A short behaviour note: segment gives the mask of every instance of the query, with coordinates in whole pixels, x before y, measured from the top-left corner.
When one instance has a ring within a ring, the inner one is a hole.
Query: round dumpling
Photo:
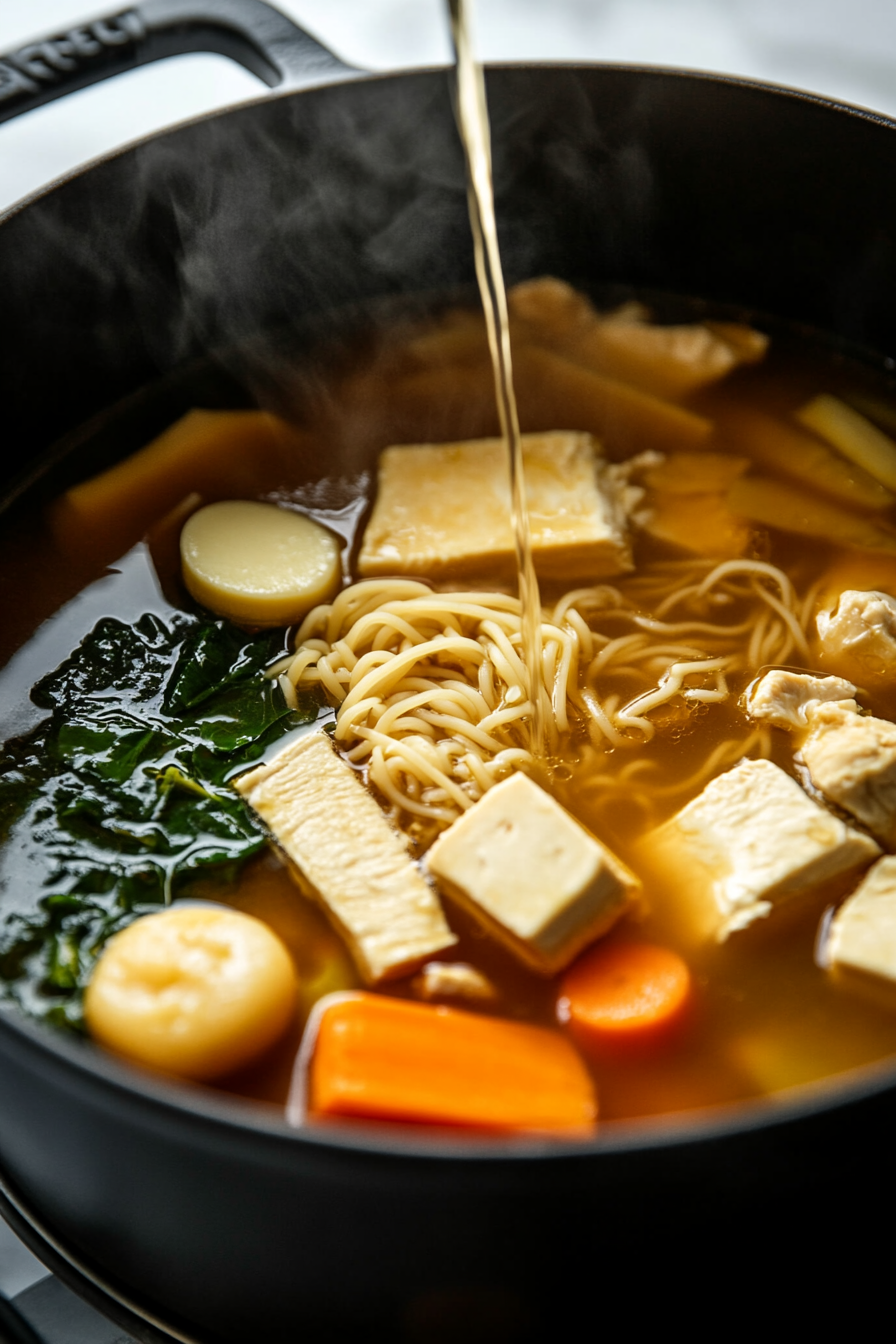
[[[209,504],[192,515],[182,529],[180,546],[183,577],[187,588],[197,601],[219,615],[248,626],[286,626],[298,621],[314,606],[331,598],[341,583],[340,547],[335,536],[308,517],[278,506],[255,501],[235,500]]]
[[[85,995],[85,1019],[92,1038],[120,1055],[177,1076],[202,1081],[220,1077],[259,1056],[281,1036],[294,1016],[297,986],[293,961],[280,939],[262,921],[235,911],[205,907],[178,906],[141,918],[110,939],[95,969]]]

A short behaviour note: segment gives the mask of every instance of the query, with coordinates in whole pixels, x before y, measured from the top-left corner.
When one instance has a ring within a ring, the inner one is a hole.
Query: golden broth
[[[607,936],[614,940],[644,938],[680,949],[691,967],[696,988],[694,1009],[676,1038],[652,1054],[591,1059],[604,1120],[650,1115],[766,1094],[896,1054],[896,1014],[836,986],[814,958],[819,922],[827,906],[844,896],[857,880],[848,878],[718,944],[693,950],[663,902],[651,909],[649,883],[645,911],[625,919]],[[349,467],[357,491],[369,491],[375,454],[390,442],[456,439],[495,431],[480,354],[442,368],[443,351],[429,367],[404,363],[406,346],[391,339],[355,364],[349,359],[322,385],[319,371],[292,390],[307,432]],[[731,677],[728,701],[655,716],[658,730],[652,741],[595,754],[582,733],[563,743],[544,781],[562,804],[638,872],[637,841],[647,828],[664,820],[703,789],[705,777],[686,785],[721,743],[749,738],[752,727],[738,707],[738,696],[753,674]],[[285,866],[273,853],[249,864],[236,888],[193,889],[261,917],[279,933],[295,958],[302,986],[301,1014],[294,1030],[262,1060],[220,1083],[223,1089],[282,1105],[304,1019],[317,996],[359,983],[347,953],[319,911],[299,894]],[[682,404],[716,424],[710,449],[738,451],[741,419],[757,410],[781,418],[818,392],[887,396],[877,376],[822,348],[782,336],[760,366],[741,370]],[[0,576],[7,589],[20,595],[11,618],[0,630],[0,656],[7,661],[48,617],[97,575],[88,565],[79,573],[57,550],[42,522],[31,520],[4,540]],[[824,542],[757,527],[754,552],[785,570],[802,598],[824,573],[835,587],[879,587],[896,595],[896,558],[838,548]],[[460,940],[451,959],[470,962],[487,975],[499,992],[488,1013],[549,1024],[556,1023],[557,983],[527,972],[464,915],[448,905],[448,917]],[[670,561],[689,567],[674,550],[636,534],[634,574],[606,581],[649,613],[651,604],[644,578],[668,573]],[[153,554],[169,595],[187,607],[172,558],[177,528],[155,534]],[[327,522],[333,511],[316,507],[315,482],[309,477],[279,492]],[[896,719],[896,685],[863,694],[862,705],[881,717]],[[793,744],[783,730],[768,729],[771,759],[793,774]],[[58,617],[69,650],[87,631],[75,603]],[[404,403],[389,393],[388,371],[415,385]],[[542,584],[542,600],[549,609],[564,586]],[[412,996],[410,980],[387,985],[390,995]],[[608,443],[610,455],[623,458],[629,449]],[[333,496],[345,508],[345,480]],[[425,349],[426,330],[410,336]],[[476,586],[488,586],[491,576],[482,574]]]

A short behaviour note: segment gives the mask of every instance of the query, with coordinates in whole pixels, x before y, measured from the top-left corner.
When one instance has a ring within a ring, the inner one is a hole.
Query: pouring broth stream
[[[526,497],[525,473],[518,410],[514,386],[508,308],[498,240],[491,167],[491,140],[484,77],[473,51],[470,10],[467,0],[448,0],[456,64],[456,107],[458,127],[464,149],[467,178],[468,202],[478,285],[486,323],[501,434],[507,444],[513,529],[516,551],[517,579],[521,607],[524,655],[532,713],[532,751],[537,760],[545,757],[545,714],[541,696],[536,689],[540,682],[538,629],[541,619],[541,602],[533,558]]]

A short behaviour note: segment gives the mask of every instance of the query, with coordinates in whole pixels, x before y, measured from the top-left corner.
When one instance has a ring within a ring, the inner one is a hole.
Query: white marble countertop
[[[484,60],[604,60],[717,70],[809,89],[896,115],[896,4],[889,0],[739,0],[478,0],[474,12],[477,49]],[[0,209],[87,160],[154,129],[264,92],[254,77],[221,56],[190,55],[142,69],[40,108],[0,127]],[[446,63],[450,56],[443,0],[280,0],[280,7],[351,64],[378,70]],[[104,9],[87,0],[0,0],[0,52],[35,37],[55,33]]]

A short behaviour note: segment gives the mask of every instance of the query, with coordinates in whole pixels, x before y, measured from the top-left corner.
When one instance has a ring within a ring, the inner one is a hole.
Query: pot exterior
[[[127,1074],[85,1066],[81,1049],[52,1045],[0,1014],[0,1166],[26,1202],[105,1276],[143,1301],[159,1300],[184,1332],[230,1344],[315,1338],[385,1322],[417,1338],[455,1312],[547,1330],[596,1286],[598,1268],[661,1255],[671,1227],[705,1255],[721,1228],[730,1245],[745,1209],[769,1212],[782,1238],[810,1235],[819,1207],[858,1208],[869,1185],[892,1182],[893,1091],[824,1093],[799,1114],[749,1110],[708,1130],[700,1121],[566,1155],[499,1149],[493,1156],[321,1144],[245,1119],[242,1110],[126,1082]],[[368,305],[469,286],[473,277],[461,165],[444,71],[333,86],[250,105],[155,138],[75,177],[0,224],[0,372],[10,473],[45,460],[56,440],[111,403],[211,355],[251,390],[271,393],[282,371],[284,328],[323,333]],[[896,129],[887,122],[804,98],[723,80],[634,70],[538,67],[492,71],[490,81],[498,209],[508,280],[549,272],[604,293],[626,288],[698,296],[719,311],[766,313],[896,357]],[[47,478],[56,485],[98,464],[71,457]]]
[[[886,1089],[861,1098],[831,1093],[797,1117],[746,1110],[720,1133],[694,1117],[656,1143],[647,1131],[596,1151],[513,1154],[501,1145],[494,1158],[437,1143],[432,1153],[339,1147],[239,1124],[236,1114],[214,1116],[184,1093],[180,1105],[149,1097],[145,1080],[134,1079],[138,1092],[63,1060],[52,1059],[0,1036],[2,1161],[31,1210],[127,1300],[158,1307],[164,1323],[208,1344],[371,1338],[441,1340],[447,1326],[490,1320],[503,1338],[547,1338],[592,1312],[618,1277],[636,1270],[647,1279],[678,1265],[730,1273],[758,1252],[767,1267],[800,1248],[823,1255],[845,1227],[858,1225],[896,1176],[892,1138],[896,1097]]]

